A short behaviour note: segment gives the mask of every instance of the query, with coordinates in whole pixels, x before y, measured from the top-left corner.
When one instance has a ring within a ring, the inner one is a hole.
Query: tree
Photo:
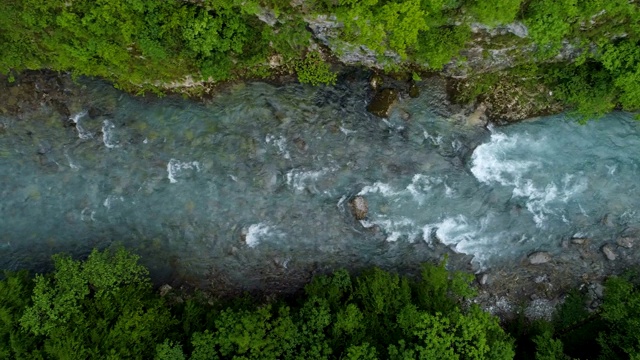
[[[59,359],[96,358],[123,358],[138,359],[151,357],[156,345],[170,326],[174,324],[170,314],[162,299],[153,293],[147,269],[137,263],[138,257],[130,254],[121,248],[117,250],[93,251],[85,261],[77,261],[62,255],[54,256],[55,270],[51,275],[36,275],[32,298],[33,304],[28,307],[20,321],[23,328],[35,336],[44,337],[44,351],[50,357]]]

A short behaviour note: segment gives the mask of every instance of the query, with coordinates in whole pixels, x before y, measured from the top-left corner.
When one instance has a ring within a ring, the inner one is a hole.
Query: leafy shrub
[[[327,84],[334,85],[337,78],[336,74],[331,71],[330,65],[325,62],[318,51],[310,51],[303,60],[299,61],[295,64],[295,68],[298,78],[301,83],[307,83],[312,85]]]
[[[71,353],[76,358],[99,358],[108,354],[113,358],[126,358],[135,359],[148,358],[168,327],[174,323],[168,310],[161,299],[154,295],[146,268],[138,264],[138,257],[130,254],[123,249],[100,252],[94,250],[84,262],[74,260],[66,256],[54,256],[55,270],[50,276],[36,275],[32,298],[33,304],[27,307],[20,321],[22,327],[34,336],[43,336],[44,351],[50,358],[67,358]]]

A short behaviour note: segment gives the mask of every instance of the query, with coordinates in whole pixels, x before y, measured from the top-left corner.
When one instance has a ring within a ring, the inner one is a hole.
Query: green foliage
[[[4,278],[0,283],[0,358],[5,359],[42,359],[43,355],[39,350],[40,338],[32,336],[23,330],[20,326],[19,320],[25,309],[32,304],[31,299],[31,295],[33,288],[33,282],[26,271],[15,273],[5,272]]]
[[[426,18],[428,13],[422,6],[421,1],[417,0],[395,1],[385,1],[380,3],[376,0],[359,1],[347,0],[339,0],[340,6],[334,9],[339,18],[344,24],[344,35],[345,40],[366,46],[381,55],[387,50],[392,50],[398,53],[401,57],[406,58],[408,50],[417,44],[419,32],[428,29]]]
[[[318,51],[309,51],[303,61],[299,61],[295,64],[295,68],[298,78],[301,83],[307,83],[315,86],[321,84],[335,84],[337,78],[336,74],[331,71],[330,65],[325,62]]]
[[[164,340],[166,341],[156,347],[156,351],[155,360],[185,360],[186,358],[184,354],[180,345],[177,345],[168,340]]]
[[[26,309],[20,321],[23,328],[33,335],[44,337],[44,352],[51,358],[84,358],[104,356],[123,358],[147,358],[160,338],[164,338],[165,329],[173,323],[168,310],[160,299],[153,296],[152,287],[148,277],[148,270],[137,264],[138,258],[119,248],[119,250],[99,252],[94,250],[84,262],[77,261],[65,256],[54,256],[55,272],[50,276],[37,275],[32,297],[33,304]]]
[[[542,334],[535,337],[534,340],[537,349],[535,357],[536,360],[561,360],[565,359],[568,360],[569,358],[564,354],[562,341],[553,338],[551,331],[547,331]]]
[[[624,353],[628,356],[640,354],[640,333],[637,332],[640,327],[640,290],[630,282],[620,277],[613,277],[607,280],[606,285],[604,301],[602,307],[601,317],[606,322],[608,329],[600,333],[598,337],[598,342],[602,348],[602,358],[611,359],[625,358]]]
[[[469,12],[476,18],[478,22],[489,25],[507,24],[513,22],[516,18],[521,6],[522,0],[474,0],[469,5]]]
[[[431,69],[436,70],[441,70],[443,66],[459,55],[459,53],[464,47],[471,35],[471,31],[469,27],[464,24],[459,26],[445,26],[432,28],[419,34],[418,41],[415,51],[415,57],[418,62],[426,62]]]
[[[538,0],[530,3],[527,11],[527,15],[525,19],[526,25],[528,26],[530,35],[534,43],[538,45],[540,53],[545,57],[554,55],[561,45],[561,41],[569,35],[572,29],[572,25],[576,22],[579,14],[578,4],[578,0],[566,0],[562,1],[546,0]]]

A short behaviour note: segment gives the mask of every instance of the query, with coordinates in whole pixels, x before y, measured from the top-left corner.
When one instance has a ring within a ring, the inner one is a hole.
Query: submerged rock
[[[612,261],[616,259],[617,255],[614,250],[613,245],[609,244],[604,244],[606,245],[602,246],[601,250],[604,254],[608,260]]]
[[[551,254],[547,252],[543,251],[540,251],[529,254],[528,257],[529,263],[533,265],[542,264],[549,262],[551,259]]]
[[[366,218],[368,211],[368,204],[365,198],[361,196],[355,196],[349,203],[352,212],[356,220],[362,220]]]
[[[389,117],[390,111],[393,106],[397,100],[397,91],[393,89],[387,88],[378,91],[367,107],[367,111],[379,117],[385,118]]]
[[[412,81],[410,85],[409,86],[409,92],[408,90],[409,95],[411,98],[415,98],[419,97],[420,93],[420,91],[416,83]]]
[[[579,245],[583,245],[587,243],[588,243],[589,238],[572,238],[571,241],[572,244]]]
[[[631,237],[620,237],[622,238],[618,238],[616,242],[617,244],[618,245],[625,248],[632,248],[635,241],[635,239]]]

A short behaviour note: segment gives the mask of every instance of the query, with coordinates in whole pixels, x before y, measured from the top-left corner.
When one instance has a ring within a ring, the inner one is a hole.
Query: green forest
[[[139,257],[121,248],[94,251],[85,260],[75,260],[66,255],[54,255],[55,269],[49,273],[32,276],[26,272],[6,272],[0,283],[0,359],[159,359],[429,359],[637,359],[640,354],[640,290],[637,277],[631,274],[607,280],[603,303],[597,312],[588,312],[585,306],[585,295],[576,290],[569,295],[552,320],[531,322],[521,318],[501,325],[498,318],[484,311],[472,301],[476,293],[471,274],[447,271],[445,262],[438,265],[424,264],[418,277],[402,276],[376,268],[367,269],[354,276],[342,269],[329,275],[317,276],[297,294],[277,297],[254,294],[231,298],[222,298],[199,292],[191,293],[172,291],[162,294],[153,286],[147,269],[138,263]]]
[[[601,114],[616,108],[631,110],[640,109],[640,13],[637,1],[619,0],[346,0],[91,0],[8,0],[0,2],[0,72],[11,77],[21,71],[31,69],[48,69],[107,79],[120,88],[135,93],[150,91],[162,92],[188,77],[215,83],[239,79],[259,79],[295,73],[300,82],[316,85],[336,82],[335,55],[315,39],[307,24],[322,15],[336,21],[336,37],[347,43],[364,46],[381,59],[391,52],[401,58],[398,63],[387,62],[386,71],[437,72],[452,60],[461,65],[466,59],[459,53],[475,40],[471,25],[479,22],[490,28],[518,21],[527,26],[528,37],[520,38],[510,34],[498,36],[492,43],[483,44],[486,52],[496,45],[514,47],[515,63],[497,76],[495,72],[469,74],[473,88],[469,93],[476,96],[499,78],[511,78],[522,83],[545,83],[558,100],[585,114]],[[557,61],[562,49],[571,48],[575,55],[571,60]],[[525,52],[518,50],[532,45],[536,51]],[[337,48],[336,53],[348,50]]]

